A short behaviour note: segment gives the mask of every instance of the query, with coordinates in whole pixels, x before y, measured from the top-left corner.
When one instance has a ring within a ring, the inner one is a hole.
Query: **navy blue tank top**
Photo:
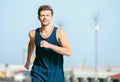
[[[56,32],[57,28],[55,26],[50,36],[49,37],[44,39],[40,34],[40,30],[39,29],[41,28],[37,28],[35,31],[35,38],[36,52],[35,50],[36,56],[35,61],[34,61],[32,69],[34,73],[35,69],[34,71],[34,66],[38,66],[39,70],[38,69],[39,75],[41,77],[38,77],[42,79],[46,82],[64,82],[64,78],[63,67],[63,55],[60,54],[50,49],[46,48],[42,48],[40,47],[40,43],[42,40],[46,40],[47,42],[57,46],[60,46],[56,38]]]

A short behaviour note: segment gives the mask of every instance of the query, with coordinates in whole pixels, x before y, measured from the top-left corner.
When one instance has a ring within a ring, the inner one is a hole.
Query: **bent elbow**
[[[71,56],[72,54],[71,50],[65,55],[67,56]]]

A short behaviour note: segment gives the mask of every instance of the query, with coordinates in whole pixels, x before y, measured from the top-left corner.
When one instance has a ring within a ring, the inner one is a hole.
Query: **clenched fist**
[[[29,69],[30,65],[30,61],[27,61],[24,66],[27,70]]]
[[[50,48],[50,46],[51,44],[44,40],[43,39],[40,43],[40,47],[49,48]]]

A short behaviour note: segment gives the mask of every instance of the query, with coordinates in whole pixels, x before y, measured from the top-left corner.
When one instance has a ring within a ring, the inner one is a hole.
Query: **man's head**
[[[52,17],[53,15],[53,8],[52,10],[51,6],[47,5],[43,5],[39,7],[38,12],[38,16],[40,16],[40,12],[46,10],[52,11],[51,12]]]
[[[40,21],[42,26],[46,26],[50,24],[52,20],[53,16],[53,12],[52,8],[48,5],[42,5],[44,6],[40,6],[38,10],[38,18]]]

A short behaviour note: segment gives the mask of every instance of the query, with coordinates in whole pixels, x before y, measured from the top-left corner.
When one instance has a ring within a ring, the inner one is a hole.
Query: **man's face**
[[[39,21],[40,19],[41,24],[45,26],[50,24],[51,21],[53,16],[52,15],[50,10],[44,10],[40,12]]]

